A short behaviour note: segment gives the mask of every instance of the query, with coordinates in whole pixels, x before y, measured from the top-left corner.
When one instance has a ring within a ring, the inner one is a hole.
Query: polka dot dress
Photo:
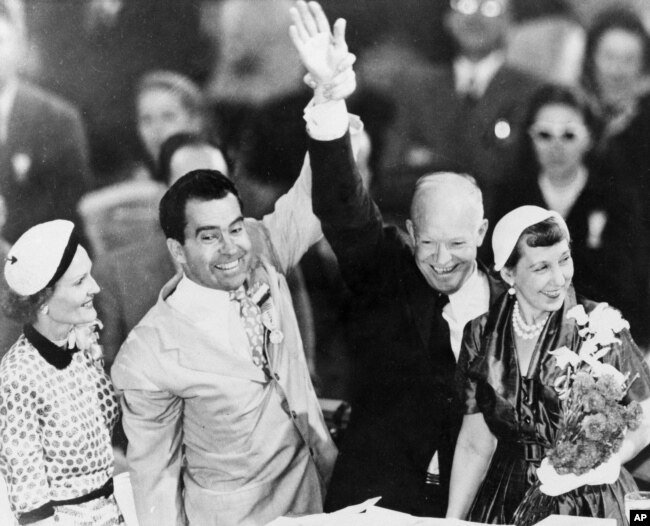
[[[21,336],[4,358],[0,366],[0,471],[6,482],[13,512],[19,516],[42,507],[52,502],[76,498],[102,487],[113,474],[113,461],[111,432],[118,418],[118,408],[112,384],[100,365],[95,363],[85,351],[74,352],[71,362],[63,368],[56,367],[47,361],[25,336]],[[114,522],[87,522],[91,524],[120,524],[121,518],[113,497],[55,509],[55,522],[62,512],[77,514],[76,508],[94,508],[102,501],[114,508]],[[87,523],[80,519],[61,523],[79,525]]]

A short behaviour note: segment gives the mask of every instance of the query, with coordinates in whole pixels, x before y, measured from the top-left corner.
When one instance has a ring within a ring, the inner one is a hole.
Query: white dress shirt
[[[240,315],[240,307],[238,302],[231,300],[227,291],[208,288],[194,282],[184,274],[173,293],[168,297],[167,301],[170,306],[192,320],[199,329],[209,335],[215,343],[215,348],[227,349],[234,354],[246,359],[252,359],[249,343]]]
[[[499,51],[495,51],[479,61],[474,62],[465,57],[458,57],[453,64],[456,91],[460,94],[471,95],[477,98],[483,96],[488,86],[505,61],[505,57],[503,53]]]
[[[458,360],[465,326],[468,322],[488,311],[489,307],[489,302],[490,290],[487,276],[479,270],[476,264],[473,272],[459,290],[454,293],[449,295],[449,302],[443,309],[443,317],[449,325],[451,347],[457,361]]]

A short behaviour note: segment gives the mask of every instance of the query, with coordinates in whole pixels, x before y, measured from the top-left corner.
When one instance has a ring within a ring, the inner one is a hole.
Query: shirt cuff
[[[304,118],[307,124],[307,130],[311,138],[322,141],[328,141],[337,139],[343,137],[348,129],[349,122],[346,104],[344,100],[328,101],[317,105],[312,98],[304,111]]]

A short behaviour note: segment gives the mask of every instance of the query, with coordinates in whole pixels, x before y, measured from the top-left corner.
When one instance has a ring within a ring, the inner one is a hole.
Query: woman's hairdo
[[[522,252],[521,248],[523,243],[530,247],[550,247],[564,240],[570,241],[570,236],[567,230],[559,223],[555,217],[549,217],[549,218],[528,227],[522,232],[512,252],[506,261],[504,267],[510,269],[514,268],[522,257]]]

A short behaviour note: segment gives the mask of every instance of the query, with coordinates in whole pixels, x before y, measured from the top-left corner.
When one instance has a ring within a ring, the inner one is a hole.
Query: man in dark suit
[[[466,1],[450,0],[445,17],[445,26],[456,46],[456,56],[452,64],[413,67],[409,64],[400,71],[400,78],[391,83],[391,92],[396,104],[396,116],[387,136],[377,184],[377,197],[382,209],[401,215],[408,212],[408,201],[414,181],[422,174],[433,171],[448,170],[470,173],[477,179],[483,190],[488,218],[494,201],[493,189],[512,169],[514,148],[521,126],[528,99],[540,84],[540,80],[506,63],[505,58],[506,39],[511,19],[511,0],[482,0]]]
[[[33,225],[56,218],[76,220],[76,206],[78,199],[90,188],[90,175],[88,164],[87,144],[80,116],[72,106],[55,96],[19,79],[18,75],[23,27],[20,8],[16,1],[4,0],[0,2],[0,192],[6,197],[8,218],[4,233],[9,242],[13,242],[25,231]]]
[[[330,511],[380,495],[379,505],[417,515],[443,515],[446,509],[448,484],[455,443],[462,416],[454,379],[464,324],[482,313],[504,289],[475,258],[487,230],[480,191],[471,177],[450,173],[429,174],[418,182],[410,209],[407,234],[383,224],[382,217],[363,184],[351,154],[345,103],[337,99],[336,72],[329,64],[338,64],[347,51],[341,20],[336,23],[333,37],[329,37],[329,25],[318,3],[298,2],[293,14],[292,38],[315,84],[315,96],[305,112],[310,139],[309,150],[313,174],[312,193],[313,208],[338,259],[343,276],[354,295],[351,313],[354,388],[351,419],[328,493],[326,507]],[[428,492],[424,481],[428,479],[432,484]]]

